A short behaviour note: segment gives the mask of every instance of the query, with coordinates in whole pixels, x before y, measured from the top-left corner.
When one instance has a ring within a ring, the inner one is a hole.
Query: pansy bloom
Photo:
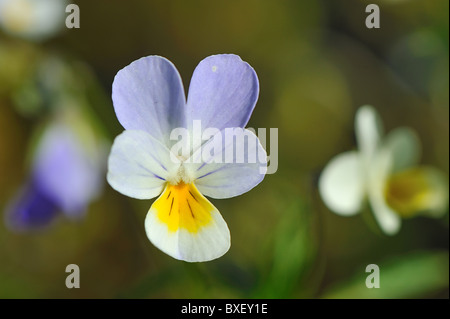
[[[9,228],[16,231],[23,231],[41,228],[49,225],[60,212],[71,219],[78,219],[83,216],[90,202],[96,198],[103,186],[102,177],[104,170],[104,150],[87,127],[82,126],[81,131],[64,121],[57,119],[47,125],[38,142],[33,155],[31,171],[29,180],[15,199],[10,204],[6,214],[6,222]],[[77,122],[74,112],[71,112],[71,123]]]
[[[159,196],[152,205],[145,218],[145,230],[150,241],[158,248],[174,258],[190,262],[208,261],[219,257],[226,253],[230,246],[230,233],[227,225],[219,212],[204,195],[217,199],[234,197],[249,191],[263,180],[266,170],[266,153],[255,134],[244,128],[255,106],[259,92],[258,79],[252,67],[235,55],[226,54],[210,56],[201,61],[194,71],[186,100],[180,75],[172,63],[163,57],[150,56],[139,59],[118,72],[113,82],[112,97],[117,118],[125,129],[115,140],[109,157],[107,178],[110,185],[120,193],[138,199],[149,199]],[[178,130],[189,133],[190,138],[182,143],[184,147],[182,152],[175,150],[180,141],[174,140],[174,133]],[[204,128],[199,136],[195,137],[196,123]],[[208,129],[214,129],[209,139],[204,138]],[[256,153],[261,161],[248,160]],[[233,150],[243,149],[245,155]],[[231,154],[231,160],[223,160]]]
[[[375,109],[370,106],[363,106],[357,112],[355,122],[355,131],[359,150],[342,153],[333,158],[324,169],[319,180],[319,191],[324,202],[331,210],[340,215],[350,216],[362,211],[364,200],[367,198],[376,220],[385,234],[393,235],[399,231],[401,223],[401,217],[407,218],[421,214],[438,217],[445,213],[448,201],[448,187],[447,178],[438,170],[432,167],[422,166],[417,166],[420,155],[420,145],[418,137],[411,129],[404,127],[395,129],[384,137],[382,123]]]

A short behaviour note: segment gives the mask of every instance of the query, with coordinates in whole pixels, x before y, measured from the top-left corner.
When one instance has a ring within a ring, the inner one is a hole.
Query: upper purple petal
[[[201,124],[203,128],[216,128],[220,130],[227,127],[245,127],[249,119],[257,101],[259,92],[259,84],[257,76],[252,67],[247,63],[241,60],[240,56],[229,54],[223,54],[210,56],[201,61],[194,71],[190,84],[186,110],[186,116],[188,128],[192,125],[192,120],[201,120]]]
[[[174,65],[168,60],[159,56],[148,56],[135,61],[118,72],[114,80],[112,90],[112,98],[116,114],[119,121],[126,130],[142,130],[147,132],[158,140],[168,145],[170,132],[174,128],[185,126],[185,122],[184,107],[186,102],[182,82],[179,74]]]

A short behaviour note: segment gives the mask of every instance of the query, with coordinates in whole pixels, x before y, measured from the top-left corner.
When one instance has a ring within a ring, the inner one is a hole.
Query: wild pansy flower
[[[333,158],[324,169],[319,179],[319,191],[324,202],[331,210],[340,215],[351,216],[361,211],[365,198],[367,198],[374,215],[382,230],[387,234],[392,235],[399,231],[402,217],[410,217],[422,213],[437,217],[443,214],[447,206],[448,196],[448,185],[443,173],[433,167],[417,166],[420,153],[420,145],[418,137],[411,129],[403,127],[394,130],[384,137],[382,123],[375,109],[370,106],[363,106],[357,112],[355,122],[355,130],[359,150],[342,153]]]
[[[186,102],[183,85],[179,74],[174,65],[167,59],[157,56],[148,56],[135,61],[118,72],[113,83],[112,98],[117,118],[125,129],[114,141],[109,159],[107,179],[110,185],[122,194],[139,199],[150,199],[159,196],[152,205],[145,219],[145,227],[148,238],[156,247],[174,258],[190,262],[208,261],[219,257],[226,253],[230,246],[230,233],[226,223],[219,212],[204,195],[218,199],[237,196],[250,190],[263,180],[266,170],[266,153],[255,134],[245,128],[258,98],[259,86],[256,74],[251,66],[235,55],[223,54],[208,57],[201,61],[193,73]],[[188,141],[176,141],[177,131],[190,134]],[[199,136],[195,137],[198,123],[204,128]],[[259,162],[247,159],[258,153]],[[244,154],[233,150],[243,149]]]
[[[64,0],[0,0],[0,25],[6,33],[19,37],[31,40],[42,40],[54,35],[64,27],[65,9],[68,1]]]
[[[70,110],[65,121],[58,117],[46,126],[33,152],[31,172],[29,180],[18,195],[9,206],[6,215],[6,222],[10,229],[20,231],[40,228],[49,224],[60,212],[72,219],[78,219],[83,216],[89,203],[96,198],[102,188],[105,157],[104,149],[88,126],[78,117],[76,112]]]

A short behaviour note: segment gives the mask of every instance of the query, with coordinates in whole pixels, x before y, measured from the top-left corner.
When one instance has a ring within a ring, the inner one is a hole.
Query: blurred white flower
[[[66,5],[68,4],[66,0],[0,0],[0,27],[7,33],[11,35],[32,40],[42,40],[52,36],[59,32],[65,26],[64,22],[66,13],[65,12]]]
[[[359,150],[346,152],[335,156],[327,165],[319,178],[319,191],[323,200],[329,209],[340,215],[351,216],[361,211],[366,197],[381,228],[386,234],[393,235],[399,231],[402,217],[411,217],[421,213],[431,216],[438,217],[445,213],[448,202],[448,182],[443,173],[433,167],[417,166],[420,155],[420,143],[418,137],[411,129],[403,127],[395,129],[383,138],[383,130],[382,123],[376,110],[370,106],[363,106],[357,111],[355,123],[355,131]]]

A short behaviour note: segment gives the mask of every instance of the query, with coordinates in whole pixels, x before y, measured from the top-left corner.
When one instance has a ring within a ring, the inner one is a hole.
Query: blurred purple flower
[[[72,219],[76,219],[83,216],[89,204],[99,193],[103,185],[104,158],[100,149],[94,146],[93,136],[84,130],[81,139],[81,134],[77,135],[75,130],[59,122],[48,125],[38,144],[33,161],[30,178],[15,200],[10,204],[6,217],[6,223],[12,230],[27,230],[48,225],[60,212]]]
[[[13,204],[9,214],[7,216],[7,222],[9,227],[13,229],[20,230],[45,226],[50,223],[53,218],[57,215],[58,208],[54,200],[47,195],[32,179],[23,189],[17,199]]]

